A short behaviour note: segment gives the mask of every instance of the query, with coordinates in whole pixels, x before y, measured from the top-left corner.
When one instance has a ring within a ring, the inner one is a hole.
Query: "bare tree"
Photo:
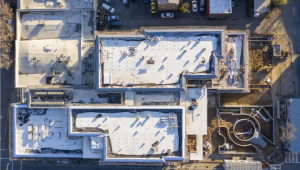
[[[1,30],[0,28],[1,34],[0,32],[1,40],[1,54],[5,53],[9,53],[12,46],[12,42],[14,41],[14,37],[15,37],[13,28],[12,27],[9,23],[10,20],[13,19],[13,10],[10,8],[8,3],[4,2],[4,0],[1,0]],[[3,68],[8,69],[10,65],[11,67],[12,61],[13,60],[9,58],[9,55],[1,55],[1,64],[0,68]]]
[[[2,20],[9,21],[7,20],[12,19],[14,14],[13,15],[13,10],[10,8],[8,3],[6,2],[3,1],[5,0],[1,0],[1,12],[0,10],[1,14],[1,20],[4,19]]]
[[[0,69],[3,69],[1,68],[6,69],[8,70],[9,69],[13,62],[14,61],[10,58],[9,54],[1,54],[1,60]]]
[[[281,133],[279,137],[281,141],[286,142],[284,141],[296,139],[295,133],[297,130],[294,125],[288,122],[287,121],[286,125],[283,125],[279,126],[279,128],[281,131]]]

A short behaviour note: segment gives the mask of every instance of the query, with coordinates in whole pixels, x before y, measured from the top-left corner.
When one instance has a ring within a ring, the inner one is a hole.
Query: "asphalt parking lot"
[[[145,4],[143,0],[128,0],[128,6],[123,5],[123,1],[119,0],[112,0],[108,5],[115,8],[115,12],[112,14],[110,12],[103,10],[107,15],[117,15],[120,17],[120,21],[123,25],[120,27],[114,27],[110,28],[108,25],[109,22],[107,20],[103,20],[103,25],[98,27],[98,31],[107,30],[112,30],[110,29],[119,30],[126,30],[137,29],[141,26],[171,26],[178,25],[178,26],[183,24],[192,26],[197,25],[202,25],[203,21],[195,21],[198,20],[207,20],[206,15],[206,10],[202,12],[199,10],[200,6],[200,0],[197,0],[197,8],[198,8],[197,12],[192,12],[192,0],[183,0],[183,3],[189,2],[189,7],[190,13],[182,13],[178,11],[172,11],[175,17],[171,19],[161,19],[161,12],[157,11],[157,13],[153,14],[151,12],[151,2]],[[228,16],[228,19],[232,18],[236,19],[237,18],[242,18],[247,19],[247,0],[234,0],[234,6],[232,9],[232,14]],[[139,25],[139,27],[135,26]]]

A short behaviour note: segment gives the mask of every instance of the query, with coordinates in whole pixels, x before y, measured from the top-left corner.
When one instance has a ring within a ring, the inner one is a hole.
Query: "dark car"
[[[9,6],[11,9],[12,7],[12,9],[15,14],[16,8],[16,7],[14,3],[12,1]]]
[[[144,3],[149,3],[149,0],[144,0]]]
[[[112,27],[116,27],[121,26],[121,22],[115,21],[117,22],[113,22],[109,23],[109,26]]]

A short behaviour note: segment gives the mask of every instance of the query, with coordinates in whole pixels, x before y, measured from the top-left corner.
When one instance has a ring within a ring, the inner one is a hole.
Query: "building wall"
[[[289,122],[290,122],[291,116],[291,107],[292,99],[287,99],[286,102],[286,123]],[[291,151],[291,141],[289,140],[285,142],[285,146],[288,151]]]

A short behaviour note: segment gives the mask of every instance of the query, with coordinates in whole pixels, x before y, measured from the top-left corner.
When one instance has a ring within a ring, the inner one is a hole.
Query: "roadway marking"
[[[295,8],[295,7],[293,7],[293,11],[294,15],[296,15],[295,11],[296,13]]]
[[[297,17],[297,7],[293,7],[293,15],[292,19],[293,23],[292,21],[294,32],[295,35],[296,33],[296,23],[298,18]]]
[[[245,27],[248,28],[250,27],[252,23],[249,23],[248,25],[247,23]]]

